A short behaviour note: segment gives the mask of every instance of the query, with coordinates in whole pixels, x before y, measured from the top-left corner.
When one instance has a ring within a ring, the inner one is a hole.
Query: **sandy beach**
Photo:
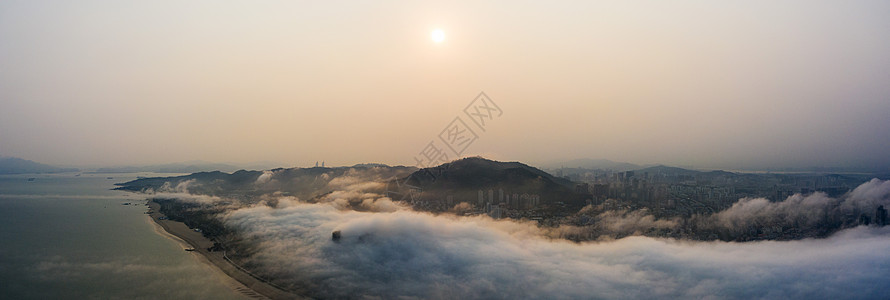
[[[162,228],[167,233],[191,246],[190,247],[194,249],[193,253],[199,254],[210,264],[217,268],[232,279],[240,283],[235,289],[248,297],[256,299],[308,299],[276,287],[257,278],[227,260],[224,256],[224,252],[211,252],[206,250],[213,245],[213,242],[205,237],[200,233],[188,228],[184,223],[170,220],[163,220],[158,219],[164,215],[159,212],[160,205],[149,200],[149,215],[152,220]]]

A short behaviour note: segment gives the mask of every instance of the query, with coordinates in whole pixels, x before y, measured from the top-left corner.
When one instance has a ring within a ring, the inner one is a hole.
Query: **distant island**
[[[274,163],[267,162],[239,165],[224,163],[217,163],[201,161],[186,161],[188,162],[148,165],[136,165],[124,166],[104,167],[96,169],[95,172],[104,173],[123,173],[144,172],[167,173],[192,173],[216,171],[228,172],[232,172],[243,169],[253,169],[251,170],[268,169],[274,167]]]
[[[80,170],[76,168],[70,168],[58,167],[14,157],[0,157],[0,174],[20,174],[43,173],[76,172]]]
[[[240,169],[233,165],[218,163],[194,162],[192,163],[178,163],[155,165],[131,166],[101,167],[95,170],[96,172],[103,173],[124,173],[145,172],[168,173],[192,173],[212,171],[219,171],[230,172]]]
[[[269,169],[274,167],[279,164],[268,162],[260,162],[241,164],[218,163],[201,161],[190,161],[175,163],[140,165],[132,165],[83,168],[61,167],[41,163],[16,157],[6,157],[0,156],[0,174],[29,174],[52,173],[77,172],[104,173],[132,173],[143,172],[166,173],[184,173],[189,174],[193,173],[217,171],[226,172],[233,172],[244,169],[253,170]],[[368,166],[378,165],[380,164],[368,164]]]

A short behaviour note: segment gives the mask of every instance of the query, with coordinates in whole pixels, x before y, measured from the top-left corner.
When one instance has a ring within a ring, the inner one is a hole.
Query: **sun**
[[[434,43],[442,43],[445,39],[445,32],[440,29],[434,29],[431,33],[431,38]]]

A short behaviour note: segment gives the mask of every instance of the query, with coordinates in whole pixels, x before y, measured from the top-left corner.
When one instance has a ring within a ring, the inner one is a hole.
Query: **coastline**
[[[219,270],[229,278],[237,283],[239,287],[232,287],[237,291],[247,297],[255,299],[308,299],[273,286],[255,277],[227,260],[222,252],[211,252],[206,250],[213,245],[213,242],[205,237],[200,233],[188,228],[184,223],[170,220],[162,220],[158,219],[164,215],[159,212],[160,205],[148,199],[149,210],[148,215],[155,224],[161,227],[168,237],[177,239],[181,243],[185,243],[195,250],[191,253],[199,254],[202,260]]]

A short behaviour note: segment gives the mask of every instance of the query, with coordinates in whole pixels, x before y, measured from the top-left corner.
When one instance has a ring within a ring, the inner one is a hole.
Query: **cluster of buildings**
[[[541,204],[540,196],[536,194],[521,193],[523,194],[515,193],[510,194],[499,188],[496,194],[495,189],[484,190],[480,189],[477,193],[478,195],[476,205],[484,213],[496,219],[506,217],[506,210],[531,210],[537,207]]]
[[[761,173],[733,173],[721,171],[702,172],[675,168],[663,168],[656,167],[641,171],[577,170],[562,177],[581,183],[575,186],[576,192],[590,194],[588,204],[602,205],[604,209],[634,209],[646,207],[659,216],[688,216],[694,214],[711,213],[728,208],[741,198],[754,197],[766,198],[772,201],[781,201],[794,194],[809,194],[815,192],[823,192],[833,197],[840,196],[867,179],[851,176],[843,176],[831,174],[783,174]],[[562,171],[557,169],[556,173],[562,175]]]
[[[426,211],[441,212],[450,210],[460,203],[465,202],[473,206],[474,214],[486,214],[496,219],[503,218],[518,218],[524,216],[528,217],[528,212],[532,211],[541,206],[541,198],[539,194],[519,193],[510,193],[502,189],[495,190],[491,189],[486,190],[478,189],[475,201],[469,200],[467,196],[455,198],[451,193],[441,198],[432,194],[426,194],[419,190],[415,191],[403,200],[418,210]]]
[[[540,196],[536,194],[521,193],[523,194],[515,193],[510,194],[502,189],[498,189],[497,194],[492,188],[487,191],[478,189],[477,207],[484,207],[493,205],[511,209],[533,209],[539,205],[540,205]]]

